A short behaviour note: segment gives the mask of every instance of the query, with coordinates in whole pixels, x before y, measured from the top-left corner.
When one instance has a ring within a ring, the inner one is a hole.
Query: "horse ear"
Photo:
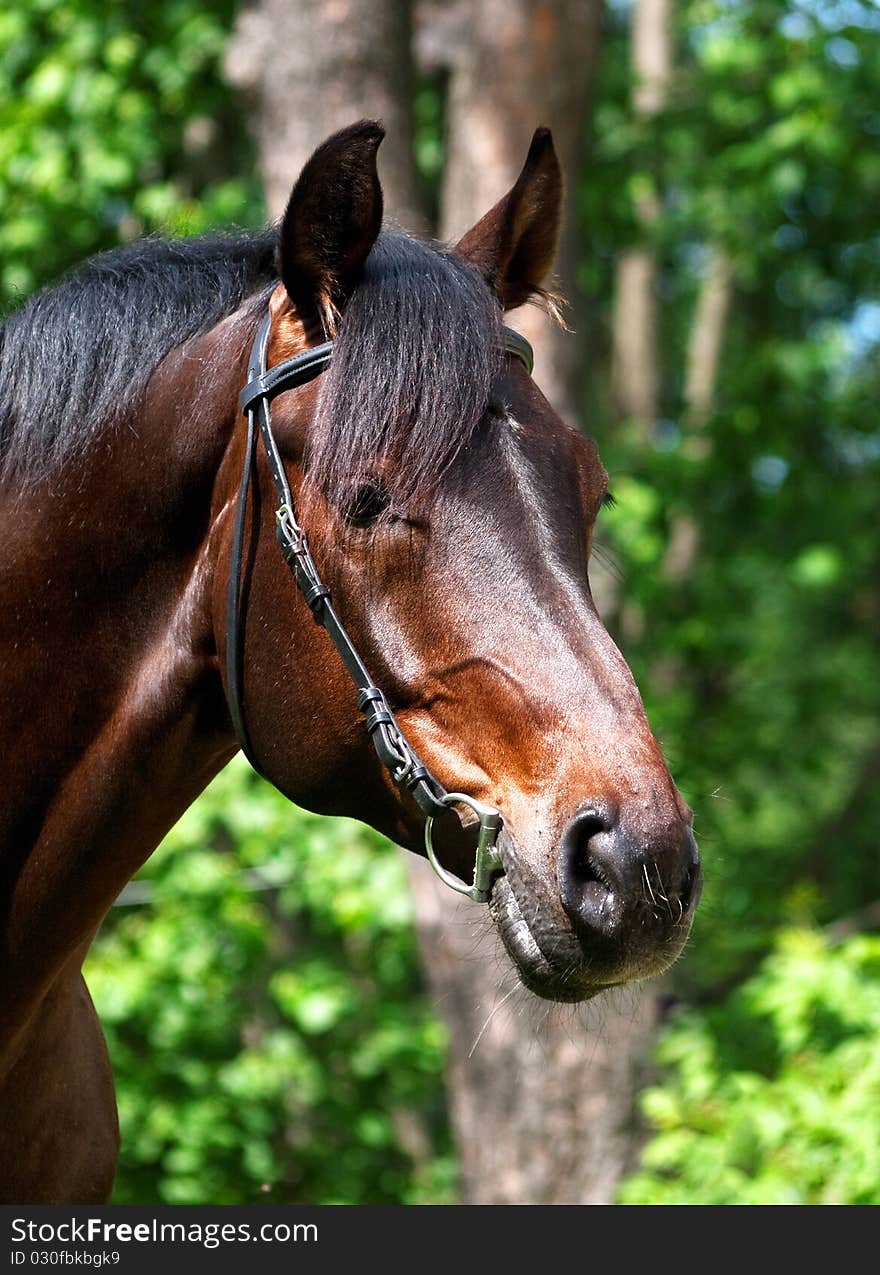
[[[549,129],[539,128],[534,134],[524,166],[514,186],[456,245],[455,251],[479,269],[495,292],[504,310],[513,309],[540,292],[554,260],[559,233],[563,187],[562,173]]]
[[[377,170],[377,151],[385,130],[378,122],[363,120],[331,136],[310,156],[294,187],[281,224],[279,247],[279,272],[286,291],[305,321],[318,318],[328,336],[334,332],[336,315],[354,284],[382,226],[383,198]]]

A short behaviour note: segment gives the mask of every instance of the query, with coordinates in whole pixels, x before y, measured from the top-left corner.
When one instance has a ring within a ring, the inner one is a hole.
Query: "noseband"
[[[501,824],[501,812],[467,795],[448,791],[423,763],[402,732],[381,689],[375,685],[337,613],[313,559],[304,532],[296,518],[291,491],[272,428],[269,402],[281,393],[312,381],[330,364],[334,342],[322,343],[267,370],[266,361],[271,322],[268,313],[259,326],[249,360],[247,382],[238,399],[248,422],[244,465],[238,492],[227,603],[227,693],[232,722],[241,747],[254,769],[258,771],[245,726],[241,692],[241,582],[247,502],[254,462],[254,448],[257,426],[262,439],[279,504],[276,513],[276,534],[283,556],[316,621],[326,629],[358,691],[358,705],[378,758],[398,785],[406,789],[426,816],[425,841],[427,856],[434,870],[449,887],[479,902],[488,902],[494,877],[504,873],[496,843]],[[455,805],[467,805],[478,818],[479,828],[473,883],[470,887],[445,869],[437,860],[432,841],[433,820]],[[503,349],[520,360],[531,374],[534,354],[526,339],[511,329],[502,328]]]

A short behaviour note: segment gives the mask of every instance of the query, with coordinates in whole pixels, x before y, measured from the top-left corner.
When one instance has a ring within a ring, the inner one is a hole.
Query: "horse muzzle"
[[[530,856],[505,829],[498,837],[498,849],[505,873],[493,881],[489,907],[503,942],[524,984],[537,995],[557,1001],[582,1001],[612,986],[663,973],[684,948],[702,886],[699,852],[689,824],[683,823],[675,835],[670,829],[654,842],[630,833],[599,807],[582,808],[566,827],[559,842],[554,875],[530,866]]]

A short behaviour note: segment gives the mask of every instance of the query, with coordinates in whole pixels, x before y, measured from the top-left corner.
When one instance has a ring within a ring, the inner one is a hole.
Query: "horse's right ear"
[[[306,324],[317,319],[328,337],[334,335],[336,318],[348,292],[354,286],[381,227],[383,207],[382,193],[377,170],[377,151],[385,132],[379,122],[363,120],[331,136],[316,150],[305,165],[295,185],[282,221],[278,251],[280,276],[290,298]]]
[[[514,186],[455,246],[455,251],[479,269],[495,292],[503,310],[513,309],[542,292],[555,255],[560,228],[563,187],[562,173],[549,129],[539,128],[534,134],[524,166]]]

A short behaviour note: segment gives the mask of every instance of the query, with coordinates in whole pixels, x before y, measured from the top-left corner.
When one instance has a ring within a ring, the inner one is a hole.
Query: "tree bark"
[[[418,231],[425,229],[413,159],[413,96],[411,45],[411,3],[407,0],[274,0],[262,0],[240,12],[226,55],[226,75],[249,101],[268,208],[273,219],[282,215],[294,180],[311,151],[329,135],[361,118],[377,118],[385,124],[388,136],[379,153],[379,170],[391,219],[407,230]]]
[[[688,442],[691,456],[708,456],[712,441],[702,429],[714,410],[717,380],[733,288],[733,263],[721,248],[713,248],[701,284],[690,332],[685,373],[684,424],[692,432]],[[689,578],[699,551],[699,528],[689,513],[678,513],[671,519],[668,543],[662,567],[664,578],[674,584],[680,584]]]
[[[520,171],[535,127],[550,127],[566,180],[563,233],[556,265],[556,277],[570,307],[565,317],[576,330],[582,317],[577,292],[578,227],[576,197],[585,144],[585,132],[599,42],[602,0],[460,0],[459,41],[451,71],[447,121],[447,159],[441,202],[441,235],[454,241],[508,190]],[[548,399],[565,418],[575,423],[579,418],[579,369],[583,361],[583,332],[575,340],[539,308],[530,307],[513,315],[511,321],[535,346],[537,376]]]
[[[695,428],[702,427],[713,411],[716,386],[733,287],[733,266],[730,258],[722,248],[712,248],[699,293],[688,344],[685,385],[685,406],[688,423]]]
[[[636,213],[643,240],[621,254],[617,265],[613,326],[612,387],[619,416],[631,422],[642,440],[649,443],[660,405],[660,362],[658,343],[656,288],[657,260],[649,239],[660,214],[660,202],[646,175],[646,187],[637,201]],[[671,0],[636,0],[633,12],[631,40],[631,65],[634,78],[633,113],[637,121],[647,122],[665,107],[672,67]]]

